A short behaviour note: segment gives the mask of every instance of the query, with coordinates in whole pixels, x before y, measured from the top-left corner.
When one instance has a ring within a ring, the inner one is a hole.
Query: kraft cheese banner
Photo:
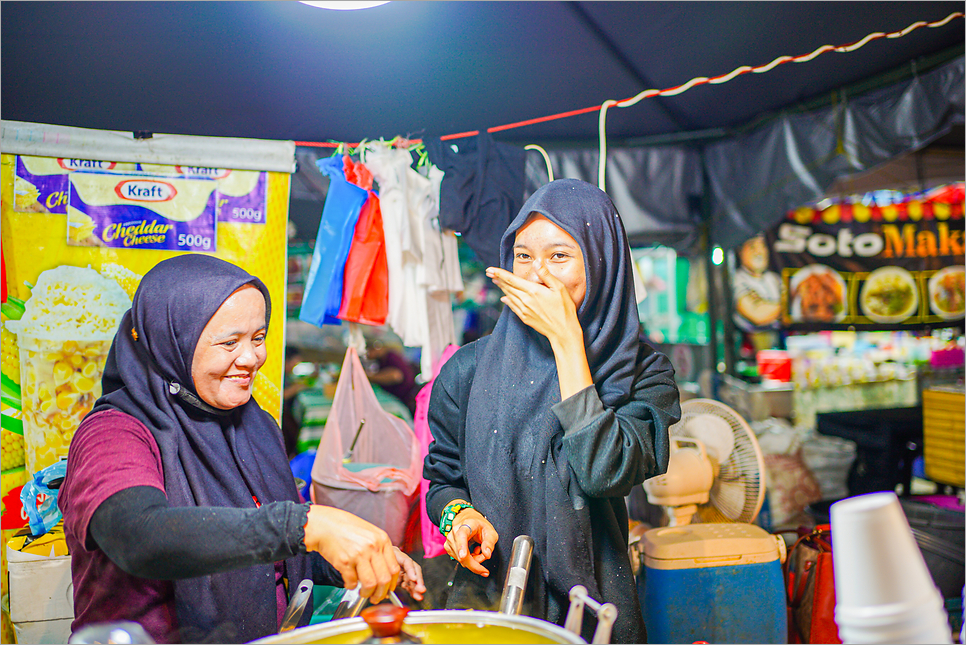
[[[71,172],[81,170],[110,171],[133,171],[137,169],[137,164],[71,159],[20,156],[16,157],[16,167],[14,183],[14,211],[19,212],[43,212],[66,214],[68,201],[68,176]]]
[[[905,194],[889,191],[835,201],[828,200],[787,213],[784,220],[758,238],[750,240],[737,251],[738,266],[733,279],[736,322],[744,320],[744,328],[780,327],[801,330],[836,329],[893,330],[962,325],[966,300],[964,285],[964,184],[958,183],[921,193]]]
[[[229,221],[242,223],[265,224],[266,172],[211,168],[153,165],[149,164],[139,164],[139,168],[142,172],[160,175],[171,175],[189,178],[215,180],[217,188],[216,219],[221,222]]]
[[[76,172],[69,176],[67,231],[66,239],[68,245],[100,245],[122,248],[217,251],[215,216],[218,196],[215,182],[209,179],[178,177],[160,177],[155,175]]]
[[[264,225],[266,214],[267,177],[266,172],[215,168],[126,163],[78,159],[17,156],[15,169],[14,212],[44,212],[66,214],[69,198],[69,175],[76,172],[140,173],[138,174],[213,180],[216,184],[215,218],[219,221],[231,221]]]
[[[171,166],[150,168],[104,162],[83,169],[53,158],[21,158],[6,154],[0,156],[1,201],[0,232],[8,296],[23,302],[25,323],[3,320],[3,381],[20,389],[26,466],[33,473],[65,455],[76,427],[100,393],[100,373],[120,317],[129,306],[141,277],[160,260],[187,252],[206,252],[244,268],[264,282],[275,305],[267,336],[268,358],[255,380],[252,394],[262,407],[280,421],[285,329],[284,313],[290,176],[286,173],[270,172],[196,172]],[[246,209],[242,217],[215,217],[227,207]],[[37,180],[56,176],[63,182],[59,187]],[[25,177],[36,190],[19,193]],[[72,365],[76,374],[64,379],[63,365]],[[220,181],[229,183],[223,194]]]

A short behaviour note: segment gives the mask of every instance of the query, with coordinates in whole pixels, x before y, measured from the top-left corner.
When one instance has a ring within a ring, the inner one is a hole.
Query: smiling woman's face
[[[553,275],[563,283],[578,309],[584,299],[587,286],[583,253],[578,243],[565,231],[543,215],[534,212],[523,227],[517,231],[513,250],[513,274],[536,283],[541,281],[536,272],[536,267],[542,264]]]
[[[221,306],[204,328],[194,353],[191,370],[196,392],[203,401],[216,408],[226,410],[245,404],[251,396],[251,388],[257,372],[266,360],[266,305],[264,295],[253,285],[245,285],[236,290]]]

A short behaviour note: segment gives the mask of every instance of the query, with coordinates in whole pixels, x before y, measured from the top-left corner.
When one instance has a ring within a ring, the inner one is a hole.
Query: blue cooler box
[[[787,618],[781,565],[785,555],[784,541],[755,525],[736,523],[709,523],[651,529],[642,536],[644,559],[638,578],[642,608],[650,642],[663,643],[787,643]]]

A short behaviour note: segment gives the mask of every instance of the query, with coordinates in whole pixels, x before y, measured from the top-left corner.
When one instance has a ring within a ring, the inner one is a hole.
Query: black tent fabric
[[[606,188],[622,215],[632,245],[664,244],[686,255],[694,255],[708,207],[710,213],[710,244],[730,249],[779,221],[787,211],[822,198],[837,179],[864,172],[922,147],[964,122],[964,58],[960,57],[937,69],[881,89],[853,96],[842,93],[840,101],[832,106],[808,111],[790,111],[744,133],[700,144],[607,149]],[[595,148],[548,151],[555,178],[570,177],[597,183],[599,154]],[[546,162],[533,152],[528,158],[528,195],[549,179]],[[701,206],[705,193],[708,206]]]
[[[854,97],[843,96],[841,102],[830,108],[798,114],[788,114],[747,134],[706,147],[706,162],[714,205],[710,243],[732,249],[759,231],[769,228],[783,217],[788,210],[822,198],[837,178],[866,171],[902,154],[921,147],[964,121],[964,59],[961,57],[939,69],[893,86]]]
[[[711,240],[729,249],[798,201],[815,199],[838,177],[872,167],[960,127],[956,147],[962,151],[962,78],[951,71],[937,73],[946,81],[928,81],[933,70],[963,58],[963,1],[842,2],[395,2],[362,11],[330,11],[295,2],[7,2],[0,3],[0,84],[3,119],[107,130],[317,142],[431,138],[491,129],[496,140],[521,147],[534,143],[547,147],[556,176],[597,181],[600,106],[607,100],[623,100],[649,89],[690,88],[607,111],[607,189],[625,218],[632,244],[663,243],[688,252],[711,221]],[[537,153],[528,153],[525,198],[547,179],[545,164]],[[904,91],[881,79],[899,68],[917,70]],[[308,176],[293,192],[324,193],[325,182]],[[844,154],[832,155],[840,141],[846,142]]]
[[[962,1],[642,2],[498,2],[448,1],[394,2],[361,11],[331,11],[295,2],[73,2],[7,0],[0,5],[0,84],[3,119],[111,130],[306,141],[355,141],[394,137],[427,138],[516,123],[621,100],[651,88],[674,88],[699,77],[716,77],[745,66],[764,66],[782,56],[801,57],[826,46],[854,45],[877,33],[882,35],[849,52],[827,51],[806,61],[777,65],[765,72],[740,74],[724,83],[699,85],[676,95],[644,99],[632,108],[610,110],[606,132],[613,142],[741,127],[764,113],[775,112],[881,74],[914,60],[923,61],[964,43],[963,18],[946,18],[965,9]],[[545,121],[494,133],[499,141],[518,143],[593,142],[598,138],[598,112],[590,111],[571,117]]]

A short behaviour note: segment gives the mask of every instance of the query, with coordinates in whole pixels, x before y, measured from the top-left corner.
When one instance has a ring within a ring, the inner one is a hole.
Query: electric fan
[[[682,418],[669,429],[671,451],[667,472],[643,483],[649,502],[664,507],[670,526],[686,525],[692,522],[753,522],[761,508],[765,493],[765,475],[764,460],[754,433],[741,416],[725,404],[709,399],[691,399],[682,404]]]

